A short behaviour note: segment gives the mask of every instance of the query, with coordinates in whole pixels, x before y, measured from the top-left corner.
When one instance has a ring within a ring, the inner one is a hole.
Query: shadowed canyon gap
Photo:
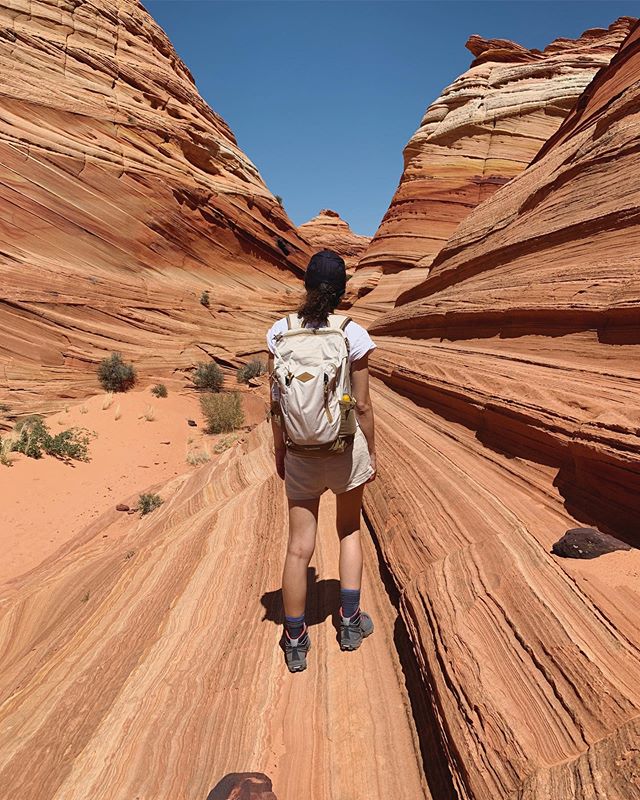
[[[0,787],[23,799],[145,798],[202,800],[231,773],[265,773],[276,797],[497,800],[631,800],[640,796],[640,696],[638,510],[638,228],[640,30],[636,27],[610,64],[588,83],[633,25],[626,20],[537,54],[507,42],[472,39],[477,69],[494,61],[513,70],[546,62],[551,93],[562,73],[574,87],[554,97],[553,125],[532,135],[526,103],[513,103],[513,78],[496,81],[491,102],[510,105],[508,130],[525,127],[498,147],[502,179],[523,173],[497,192],[490,182],[445,231],[428,209],[416,232],[423,241],[402,266],[404,278],[375,306],[375,289],[351,310],[369,326],[379,346],[372,360],[380,477],[366,490],[367,544],[364,596],[379,627],[357,654],[339,653],[330,617],[337,600],[337,542],[331,528],[333,499],[324,498],[308,608],[314,642],[307,673],[288,675],[277,647],[286,503],[273,467],[267,424],[260,424],[216,460],[162,484],[165,505],[145,519],[104,512],[34,569],[3,585],[0,599]],[[206,352],[231,367],[261,349],[266,324],[293,305],[310,245],[288,219],[220,118],[205,105],[165,36],[137,2],[16,2],[0,3],[2,88],[0,209],[5,236],[0,307],[2,392],[28,412],[96,391],[94,364],[112,349],[121,349],[149,377],[183,373]],[[549,550],[567,528],[594,523],[635,546],[591,561],[558,559]],[[362,260],[385,270],[376,237]],[[203,289],[211,290],[211,311],[198,304]]]

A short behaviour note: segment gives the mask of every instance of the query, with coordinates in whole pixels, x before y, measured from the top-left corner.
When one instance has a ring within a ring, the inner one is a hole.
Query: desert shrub
[[[151,390],[153,395],[159,398],[165,398],[168,396],[168,392],[167,387],[163,384],[155,384]]]
[[[88,453],[89,437],[86,431],[82,429],[73,428],[62,431],[55,435],[51,434],[42,418],[35,416],[24,420],[20,424],[18,438],[13,442],[12,450],[37,459],[42,457],[43,452],[65,461],[75,460],[82,461],[89,461]]]
[[[187,463],[193,466],[199,465],[210,461],[210,455],[208,451],[204,450],[199,451],[197,450],[191,450],[186,454],[186,459]]]
[[[200,398],[203,415],[207,424],[207,433],[215,433],[230,432],[244,423],[244,417],[239,394],[235,392],[224,394],[206,394]]]
[[[30,457],[38,459],[42,457],[46,442],[51,436],[43,420],[43,418],[37,415],[31,415],[18,422],[16,429],[19,435],[12,445],[12,450],[16,452],[20,452]]]
[[[211,361],[204,363],[198,363],[194,372],[192,379],[196,388],[210,391],[219,392],[223,384],[224,377],[221,369],[215,361]]]
[[[208,308],[209,308],[210,304],[209,291],[205,290],[206,291],[203,291],[200,297],[200,303],[204,306]]]
[[[252,378],[263,374],[267,369],[265,364],[261,360],[257,358],[238,368],[237,373],[237,379],[238,383],[247,383]]]
[[[17,421],[13,429],[18,433],[26,426],[31,426],[38,422],[43,422],[45,418],[41,415],[37,414],[31,414]]]
[[[214,448],[215,453],[220,454],[229,448],[237,440],[238,436],[237,434],[232,434],[234,435],[227,436],[217,442]]]
[[[0,437],[0,464],[7,466],[12,466],[12,462],[9,454],[12,450],[13,443],[10,439],[5,437],[4,439]]]
[[[98,369],[98,377],[101,385],[106,391],[115,392],[123,392],[133,387],[136,381],[136,375],[135,370],[132,364],[125,364],[120,353],[112,353],[111,355],[100,362]]]
[[[9,412],[11,407],[6,403],[2,402],[1,404],[0,402],[0,413],[5,413]]]
[[[283,200],[282,196],[278,195],[275,195],[275,198],[279,205],[283,207]]]
[[[137,508],[140,511],[141,517],[153,511],[163,504],[163,500],[159,495],[152,493],[142,493],[139,497]]]

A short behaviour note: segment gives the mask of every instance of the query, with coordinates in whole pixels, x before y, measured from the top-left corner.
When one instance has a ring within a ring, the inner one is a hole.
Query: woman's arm
[[[370,480],[375,479],[376,465],[374,419],[373,409],[369,389],[368,353],[351,363],[351,382],[353,395],[356,400],[356,408],[359,424],[367,441],[371,462],[374,472]]]
[[[270,415],[274,446],[274,451],[276,466],[276,470],[279,477],[284,481],[285,473],[284,458],[286,450],[284,438],[284,433],[283,429],[276,419],[273,413],[274,402],[272,398],[271,389],[273,385],[273,378],[270,379],[270,399],[272,411]],[[274,359],[271,353],[268,359],[268,371],[270,376],[272,375],[274,363]]]

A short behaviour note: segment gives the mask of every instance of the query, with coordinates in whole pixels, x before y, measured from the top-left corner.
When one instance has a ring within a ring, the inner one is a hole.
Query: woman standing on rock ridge
[[[281,643],[290,672],[305,670],[310,641],[305,619],[308,565],[314,552],[320,497],[328,487],[336,494],[336,522],[340,545],[340,648],[354,651],[373,630],[371,618],[359,609],[363,559],[359,531],[364,484],[374,479],[376,474],[373,412],[369,392],[368,354],[376,347],[365,329],[350,319],[333,313],[345,291],[346,271],[343,259],[332,251],[324,250],[311,257],[305,276],[306,295],[296,314],[278,320],[267,333],[272,391],[271,415],[277,474],[284,480],[289,509],[289,539],[282,581],[285,620]]]

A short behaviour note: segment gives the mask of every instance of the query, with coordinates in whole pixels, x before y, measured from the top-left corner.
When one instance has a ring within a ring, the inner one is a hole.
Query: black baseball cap
[[[330,250],[322,250],[313,255],[308,264],[305,275],[304,284],[307,289],[317,288],[323,282],[334,286],[340,297],[346,291],[346,269],[345,262],[339,254]]]

